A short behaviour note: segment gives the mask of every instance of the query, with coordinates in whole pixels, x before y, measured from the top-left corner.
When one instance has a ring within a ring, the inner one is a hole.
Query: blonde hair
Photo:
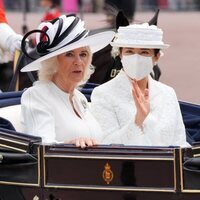
[[[90,48],[87,46],[86,49],[88,51],[89,55],[88,63],[86,65],[86,69],[83,80],[78,84],[78,86],[83,85],[89,80],[90,76],[94,73],[95,69],[95,67],[91,64],[92,62],[92,57],[93,55]]]
[[[40,69],[38,73],[38,79],[41,81],[51,81],[53,77],[54,74],[56,73],[57,69],[59,66],[57,58],[57,56],[50,58],[41,62],[42,67]],[[91,63],[92,61],[92,54],[91,50],[87,45],[86,50],[88,51],[89,55],[88,63],[86,65],[86,70],[83,79],[78,85],[81,85],[87,82],[90,77],[94,72],[94,65],[93,67]]]
[[[41,81],[51,81],[55,72],[57,71],[58,63],[57,56],[50,58],[41,62],[42,67],[40,69],[38,73],[38,79]]]

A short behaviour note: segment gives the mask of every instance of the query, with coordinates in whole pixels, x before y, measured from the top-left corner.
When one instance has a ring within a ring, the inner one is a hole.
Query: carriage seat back
[[[0,117],[1,117],[8,120],[13,126],[17,132],[23,132],[24,130],[24,128],[20,120],[21,118],[21,106],[19,103],[18,105],[14,105],[1,108],[0,109]]]

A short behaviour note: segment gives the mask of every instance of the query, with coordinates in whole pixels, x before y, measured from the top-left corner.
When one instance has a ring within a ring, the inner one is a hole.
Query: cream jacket
[[[91,111],[100,124],[103,131],[103,139],[102,143],[110,144],[114,143],[130,145],[159,146],[186,146],[190,145],[186,141],[186,137],[185,130],[177,98],[174,90],[170,87],[154,80],[149,76],[148,85],[149,83],[150,112],[144,122],[142,131],[134,122],[135,121],[136,109],[131,90],[131,82],[122,70],[114,79],[94,89],[91,98],[92,103],[91,106]]]
[[[68,142],[78,137],[86,137],[95,138],[98,143],[101,139],[102,133],[100,127],[95,119],[92,115],[89,110],[88,103],[84,95],[77,90],[74,91],[74,95],[72,100],[76,110],[81,118],[76,115],[71,104],[69,100],[69,95],[61,90],[52,82],[46,82],[38,81],[34,86],[29,88],[23,93],[21,101],[23,123],[25,127],[25,132],[28,134],[32,134],[41,137],[44,143],[61,142]]]

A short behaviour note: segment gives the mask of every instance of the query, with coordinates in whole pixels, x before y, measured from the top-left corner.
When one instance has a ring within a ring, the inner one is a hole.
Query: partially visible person
[[[18,34],[9,26],[2,0],[0,0],[0,91],[7,91],[9,87],[10,82],[12,78],[13,72],[13,59],[16,48],[18,50],[22,49],[21,48],[22,35]]]
[[[92,146],[101,141],[101,128],[91,113],[86,99],[84,95],[76,89],[78,85],[86,81],[94,70],[91,67],[92,54],[109,44],[114,35],[114,32],[109,31],[87,36],[88,32],[84,27],[84,23],[80,18],[73,16],[61,16],[58,18],[49,22],[44,22],[40,24],[38,29],[26,34],[22,42],[22,49],[25,54],[30,57],[30,55],[26,51],[25,40],[31,33],[36,32],[36,53],[39,58],[22,69],[23,72],[39,70],[39,81],[35,83],[33,87],[28,88],[23,94],[21,100],[23,121],[26,133],[42,137],[43,143],[62,142],[74,144],[79,147]]]
[[[20,49],[22,37],[20,34],[15,33],[15,32],[8,24],[8,23],[5,12],[2,0],[0,0],[0,49],[2,49],[4,51],[9,51],[13,56],[14,54],[15,49]]]
[[[119,54],[123,68],[117,76],[106,83],[99,86],[94,89],[91,98],[91,111],[101,126],[104,134],[103,137],[103,143],[106,144],[118,143],[119,144],[147,146],[182,146],[184,147],[189,145],[186,141],[186,136],[185,129],[178,102],[174,89],[164,84],[152,79],[150,75],[154,65],[157,63],[160,57],[160,49],[164,49],[169,46],[162,41],[163,35],[163,31],[155,25],[145,24],[134,24],[124,27],[119,27],[118,31],[111,45],[116,48],[118,48]]]
[[[40,6],[44,8],[45,9],[45,13],[42,19],[42,21],[49,21],[54,19],[60,16],[60,10],[61,0],[40,0]]]

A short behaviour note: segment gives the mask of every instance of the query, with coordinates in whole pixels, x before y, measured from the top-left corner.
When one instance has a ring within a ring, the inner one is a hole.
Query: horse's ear
[[[128,26],[129,24],[129,22],[127,18],[124,14],[123,11],[119,11],[116,17],[116,29],[120,28],[118,27],[121,26]]]
[[[152,19],[150,20],[149,20],[148,24],[151,25],[156,25],[157,27],[158,17],[159,13],[159,9],[157,9]]]

